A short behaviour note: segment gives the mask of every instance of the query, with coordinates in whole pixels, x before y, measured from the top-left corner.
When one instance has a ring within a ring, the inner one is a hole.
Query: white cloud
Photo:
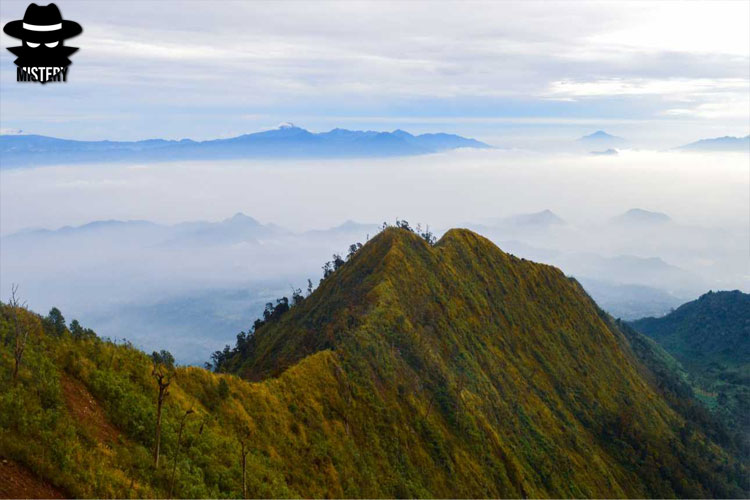
[[[691,108],[674,108],[668,109],[663,113],[668,116],[677,116],[692,117],[715,120],[728,119],[747,120],[750,115],[750,99],[746,98],[732,98],[722,101],[701,103]]]
[[[64,115],[71,124],[110,109],[121,117],[121,129],[145,131],[138,116],[149,116],[150,134],[178,136],[194,135],[195,120],[209,109],[216,119],[204,123],[201,136],[223,135],[221,124],[244,115],[267,115],[272,121],[295,118],[292,114],[397,116],[405,109],[423,109],[425,115],[451,112],[467,118],[476,113],[500,117],[553,117],[560,104],[575,118],[617,118],[598,109],[580,107],[585,97],[630,99],[639,106],[628,106],[626,119],[646,119],[661,116],[680,117],[673,109],[719,109],[729,93],[735,101],[741,100],[750,85],[750,23],[747,3],[661,3],[654,6],[645,3],[431,2],[253,2],[161,1],[157,3],[115,1],[104,3],[68,1],[62,13],[83,23],[84,34],[71,41],[82,49],[75,56],[69,84],[37,98],[39,110],[12,83],[12,55],[2,54],[3,123],[34,130],[33,116]],[[6,0],[0,12],[2,22],[21,16],[26,2]],[[176,120],[168,113],[192,114],[192,119]],[[443,109],[424,109],[426,100]],[[15,41],[0,34],[4,47]],[[462,103],[472,101],[473,109],[462,109]],[[64,93],[65,99],[49,98]],[[84,128],[70,127],[83,134]]]
[[[698,95],[715,94],[726,91],[737,92],[747,91],[750,80],[736,79],[665,79],[608,79],[604,80],[584,81],[559,81],[551,82],[549,92],[553,96],[582,97],[616,96],[627,95],[660,95],[669,100],[686,100]]]

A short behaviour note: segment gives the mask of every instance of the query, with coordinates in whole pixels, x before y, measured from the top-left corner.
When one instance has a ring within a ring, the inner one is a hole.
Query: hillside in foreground
[[[0,455],[63,495],[137,497],[215,497],[242,496],[242,450],[246,450],[246,496],[255,497],[747,497],[747,470],[709,421],[690,417],[699,410],[662,383],[659,359],[637,355],[616,323],[599,310],[579,285],[554,268],[505,255],[489,241],[467,230],[451,230],[434,246],[405,229],[388,228],[334,268],[310,296],[273,311],[219,360],[221,374],[194,367],[177,368],[164,408],[160,467],[153,467],[157,390],[152,374],[152,358],[130,346],[106,342],[78,326],[68,328],[57,313],[44,318],[5,305],[0,312],[0,378]],[[16,318],[31,336],[16,383],[11,380]]]

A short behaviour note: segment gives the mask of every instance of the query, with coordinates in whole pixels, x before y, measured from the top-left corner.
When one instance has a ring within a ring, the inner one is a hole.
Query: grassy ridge
[[[0,378],[0,454],[22,463],[72,496],[164,496],[168,490],[180,418],[191,408],[177,465],[175,495],[185,497],[241,496],[240,440],[248,438],[248,495],[256,497],[523,497],[672,497],[746,496],[747,486],[738,482],[747,470],[670,405],[631,350],[629,340],[602,314],[581,288],[555,268],[525,261],[503,253],[489,241],[465,230],[450,230],[435,247],[406,230],[390,228],[374,238],[300,304],[255,332],[251,343],[225,365],[246,379],[196,368],[180,368],[165,410],[162,467],[152,469],[156,390],[148,357],[134,348],[58,331],[32,313],[21,313],[34,332],[17,385],[10,384],[12,323],[9,306],[0,308]],[[62,387],[67,376],[88,391],[118,434],[114,438],[74,415]]]

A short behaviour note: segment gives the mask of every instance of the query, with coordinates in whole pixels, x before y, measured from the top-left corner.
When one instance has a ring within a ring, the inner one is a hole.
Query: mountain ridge
[[[604,387],[583,389],[581,378],[591,381],[585,374],[599,365],[596,384],[620,379],[624,391],[637,399],[632,390],[651,391],[635,373],[637,362],[627,346],[628,341],[574,280],[567,279],[559,269],[507,255],[486,239],[465,229],[451,229],[433,246],[401,229],[389,228],[374,238],[320,286],[314,299],[255,331],[253,352],[239,354],[239,362],[224,367],[256,381],[278,376],[313,352],[330,351],[343,360],[350,360],[358,373],[369,373],[377,379],[384,376],[371,361],[364,361],[359,355],[373,348],[402,357],[403,380],[422,380],[422,386],[466,387],[462,390],[496,391],[493,401],[511,388],[525,378],[523,364],[533,360],[535,382],[525,389],[544,398],[556,393],[553,412],[560,418],[569,411],[563,407],[579,404],[561,395],[570,391],[592,391],[599,405],[619,407]],[[642,418],[661,420],[668,427],[675,424],[668,409],[641,409],[652,416]],[[471,373],[472,389],[462,381],[462,375],[444,370],[451,364]],[[349,305],[330,310],[341,290],[346,290]],[[603,414],[590,420],[582,415],[578,425],[589,426],[598,419],[608,419]],[[419,370],[440,374],[437,379],[424,379]],[[416,345],[427,346],[433,354],[425,358]],[[400,323],[404,332],[383,335]],[[537,318],[541,323],[529,329],[527,318]],[[585,341],[572,332],[586,331]],[[492,331],[500,337],[487,336],[482,330]],[[484,286],[463,288],[467,282]],[[567,309],[578,302],[575,314]],[[609,358],[586,361],[589,356]],[[608,460],[610,471],[618,467]],[[653,443],[662,438],[652,435]]]
[[[446,133],[413,135],[400,129],[393,132],[353,131],[342,129],[334,129],[328,132],[314,133],[290,124],[282,124],[279,128],[227,138],[196,141],[188,139],[176,140],[152,139],[137,141],[82,141],[62,139],[38,135],[0,135],[0,152],[3,156],[3,168],[26,166],[88,162],[131,161],[159,161],[213,159],[261,158],[325,158],[348,157],[381,157],[429,154],[460,148],[490,148],[491,146],[477,140]]]
[[[750,134],[744,137],[726,136],[714,138],[703,139],[681,146],[675,149],[687,151],[733,151],[750,152]]]
[[[750,295],[737,290],[729,291],[708,292],[697,299],[683,304],[668,314],[659,318],[650,317],[630,322],[632,327],[657,343],[681,363],[690,376],[690,382],[696,389],[703,403],[734,432],[733,440],[746,456],[750,458],[750,361]]]

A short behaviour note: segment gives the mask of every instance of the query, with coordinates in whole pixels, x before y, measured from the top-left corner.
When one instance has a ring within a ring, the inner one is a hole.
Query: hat
[[[43,7],[32,3],[27,7],[23,19],[8,22],[2,30],[11,37],[34,42],[47,42],[58,41],[76,36],[82,32],[82,27],[75,21],[63,20],[59,8],[53,3]]]

